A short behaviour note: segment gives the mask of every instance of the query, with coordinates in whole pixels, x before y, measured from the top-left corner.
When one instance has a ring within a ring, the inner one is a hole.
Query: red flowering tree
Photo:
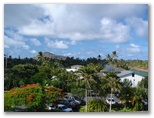
[[[61,90],[52,86],[50,87],[44,87],[40,86],[37,84],[27,84],[29,85],[19,88],[14,88],[9,91],[4,93],[4,107],[6,108],[10,108],[14,106],[17,106],[26,105],[27,108],[34,108],[36,110],[39,108],[43,108],[46,106],[44,105],[52,102],[55,102],[57,99],[58,98],[62,96],[61,91]]]
[[[44,87],[44,102],[47,104],[56,102],[58,99],[58,98],[63,97],[63,95],[61,89],[57,88],[53,86],[48,86]]]

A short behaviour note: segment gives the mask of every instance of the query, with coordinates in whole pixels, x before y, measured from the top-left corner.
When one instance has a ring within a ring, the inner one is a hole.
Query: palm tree
[[[114,64],[115,63],[114,59],[115,60],[117,56],[118,58],[117,52],[115,51],[113,51],[112,54],[108,54],[106,57],[109,63],[110,64]]]
[[[108,74],[104,77],[106,78],[102,78],[106,80],[106,84],[103,86],[106,88],[110,88],[110,97],[112,100],[113,94],[113,92],[119,91],[120,93],[121,88],[122,88],[120,80],[119,76],[118,78],[117,76],[114,72],[111,72],[107,73]],[[110,102],[110,107],[109,111],[111,112],[112,107],[111,100]]]
[[[99,63],[101,63],[101,59],[102,59],[101,55],[98,55],[98,58],[97,56]]]
[[[86,101],[86,113],[88,111],[88,107],[87,92],[89,88],[91,91],[91,85],[96,85],[97,82],[93,79],[93,76],[96,71],[94,67],[95,67],[94,64],[91,63],[87,65],[88,66],[82,67],[80,68],[79,71],[82,75],[83,76],[82,83],[85,87],[85,91]]]
[[[43,59],[43,54],[40,50],[40,52],[38,52],[37,61],[39,61],[42,65]]]
[[[118,57],[117,53],[118,52],[114,51],[112,53],[112,58]]]
[[[113,59],[112,59],[111,55],[107,54],[106,59],[107,57],[108,62],[111,63]]]

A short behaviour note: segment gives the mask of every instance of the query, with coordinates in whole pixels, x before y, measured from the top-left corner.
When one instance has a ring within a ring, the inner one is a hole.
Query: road
[[[105,102],[106,98],[104,97],[94,97],[88,96],[87,100],[88,98],[88,101],[95,98],[98,99],[104,100]],[[120,103],[121,102],[119,98],[117,98],[114,94],[113,97],[116,103]],[[86,97],[84,99],[86,102]],[[108,97],[110,96],[109,94]]]

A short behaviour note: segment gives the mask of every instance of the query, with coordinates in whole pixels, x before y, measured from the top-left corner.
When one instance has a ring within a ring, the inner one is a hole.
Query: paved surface
[[[106,98],[104,97],[94,97],[88,96],[88,101],[94,98],[104,100],[105,102]],[[120,103],[120,99],[113,95],[114,100],[118,103]],[[86,97],[84,99],[86,102]],[[109,94],[108,96],[110,96]]]

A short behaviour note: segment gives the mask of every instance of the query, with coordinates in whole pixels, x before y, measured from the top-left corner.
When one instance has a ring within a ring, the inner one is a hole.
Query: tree
[[[117,53],[118,52],[114,51],[112,53],[112,58],[114,58],[118,57]]]
[[[118,78],[117,76],[114,72],[110,72],[106,74],[108,75],[104,76],[106,77],[102,79],[105,79],[106,83],[102,86],[104,86],[104,88],[108,89],[106,88],[110,88],[110,98],[114,97],[113,96],[113,93],[117,91],[119,91],[120,92],[122,87],[121,84],[119,76]],[[109,111],[111,112],[112,107],[111,100],[110,102],[110,107]]]
[[[4,95],[4,104],[5,110],[8,110],[12,108],[12,107],[24,105],[25,104],[27,108],[31,110],[32,111],[38,111],[40,109],[45,107],[46,105],[47,104],[56,102],[58,98],[62,96],[61,90],[52,86],[44,87],[40,86],[37,84],[28,84],[28,85],[18,88],[14,88],[9,91],[5,92]]]
[[[130,102],[131,99],[132,101],[132,96],[134,96],[134,94],[135,88],[132,88],[132,82],[130,80],[126,79],[124,79],[124,81],[122,83],[122,91],[120,92],[120,96],[119,97],[123,104],[124,102],[125,105]]]
[[[93,79],[94,74],[98,71],[95,70],[97,69],[93,67],[95,67],[94,64],[91,63],[87,65],[88,66],[82,67],[80,68],[79,71],[82,75],[83,76],[82,83],[84,86],[85,84],[85,92],[86,96],[85,94],[86,98],[86,113],[88,109],[87,107],[88,105],[87,102],[88,104],[87,95],[87,91],[88,89],[91,90],[91,85],[95,86],[97,82]]]
[[[99,99],[93,99],[89,101],[88,102],[88,112],[107,112],[108,108],[108,104],[104,101]],[[80,108],[80,112],[85,112],[85,110],[86,106],[84,106]]]
[[[133,88],[131,87],[130,82],[127,81],[123,82],[123,87],[119,97],[120,97],[120,98],[123,102],[125,104],[125,108],[126,107],[133,110],[134,111],[143,111],[148,110],[148,104],[146,104],[142,101],[145,100],[147,100],[148,103],[148,87],[147,89],[148,85],[147,87],[148,84],[147,79],[148,81],[147,77],[143,79],[142,78],[141,82],[139,82],[137,87]]]
[[[18,86],[29,84],[30,80],[30,78],[38,72],[38,67],[36,65],[28,64],[19,64],[14,66],[10,69],[5,70],[4,75],[4,79],[5,77],[4,82],[5,80],[6,84],[4,84],[5,89],[10,89],[14,87],[20,87]],[[6,83],[8,82],[9,84]]]
[[[34,107],[36,108],[37,106],[41,106],[43,101],[42,95],[43,96],[42,88],[40,86],[33,84],[31,84],[24,87],[20,88],[14,88],[4,94],[4,105],[5,109],[10,109],[11,107],[20,106],[24,104],[29,108]]]
[[[37,61],[39,61],[41,64],[43,61],[43,53],[42,52],[38,52]]]
[[[106,57],[109,63],[110,64],[114,65],[115,63],[116,56],[117,58],[118,56],[116,51],[113,51],[112,54],[107,54],[107,56]]]
[[[37,73],[33,76],[30,78],[30,82],[28,82],[32,84],[32,83],[36,84],[40,84],[42,86],[46,86],[46,84],[50,84],[50,80],[51,81],[49,77],[48,79],[48,75],[46,73],[42,72],[39,72]]]

